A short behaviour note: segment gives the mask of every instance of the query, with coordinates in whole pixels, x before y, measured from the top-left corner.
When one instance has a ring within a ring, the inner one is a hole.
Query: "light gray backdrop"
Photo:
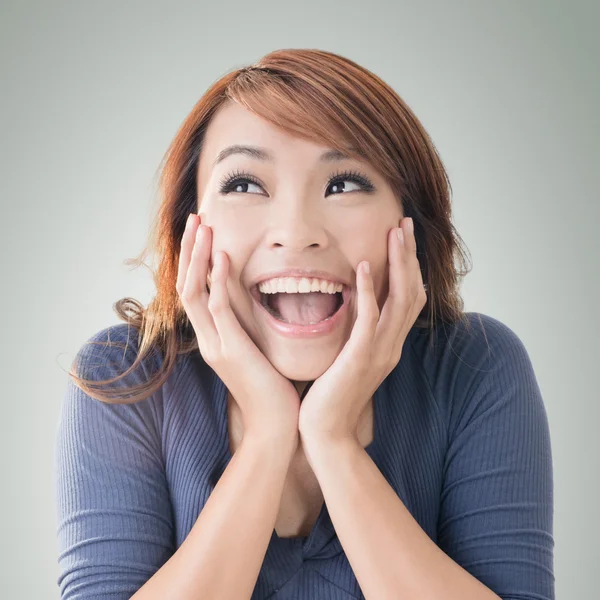
[[[334,51],[358,61],[390,83],[416,112],[437,146],[452,178],[455,221],[470,250],[475,267],[462,286],[467,310],[484,312],[506,323],[520,336],[530,353],[545,401],[551,429],[555,484],[555,564],[557,598],[597,598],[599,463],[599,243],[599,80],[598,3],[529,1],[301,1],[295,6],[281,2],[15,1],[0,5],[0,99],[2,300],[3,330],[2,460],[0,597],[15,599],[58,598],[52,453],[58,413],[67,381],[64,372],[80,345],[99,329],[118,322],[111,305],[126,294],[146,303],[153,293],[148,270],[129,271],[122,261],[142,250],[155,202],[155,176],[159,161],[185,115],[210,84],[230,69],[250,63],[277,47],[311,47]]]

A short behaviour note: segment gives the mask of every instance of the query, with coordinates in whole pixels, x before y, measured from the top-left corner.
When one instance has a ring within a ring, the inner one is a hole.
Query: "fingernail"
[[[368,274],[370,273],[370,266],[368,261],[365,261],[363,264],[363,268],[365,273]]]
[[[404,244],[404,236],[403,232],[401,228],[397,228],[397,236],[401,244]]]
[[[186,224],[186,229],[189,226],[192,220],[192,217],[194,213],[190,213],[188,216]]]
[[[414,226],[413,219],[409,217],[407,221],[407,228],[410,234],[411,232],[411,235],[414,231]]]

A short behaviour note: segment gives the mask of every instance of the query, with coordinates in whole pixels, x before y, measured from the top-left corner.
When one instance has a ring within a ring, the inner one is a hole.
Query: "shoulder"
[[[135,363],[139,355],[141,343],[140,334],[138,329],[125,323],[121,323],[103,328],[89,336],[79,348],[72,366],[78,376],[94,382],[116,377],[128,371]],[[138,364],[138,369],[128,377],[124,377],[123,386],[135,383],[140,383],[141,378],[147,378],[162,365],[163,357],[158,348],[153,348]]]
[[[499,320],[480,312],[466,312],[463,320],[452,324],[441,323],[433,330],[417,329],[410,334],[410,350],[414,353],[418,367],[422,369],[431,391],[447,421],[455,421],[478,405],[489,404],[507,398],[516,387],[535,388],[529,397],[540,397],[530,357],[522,341],[513,329]],[[520,394],[522,402],[527,395]]]
[[[131,390],[137,393],[141,386],[147,385],[162,373],[165,361],[163,348],[157,343],[145,346],[139,329],[126,323],[121,323],[108,326],[94,333],[85,340],[78,350],[72,364],[72,370],[77,376],[94,383],[112,381],[106,386],[116,390]],[[191,355],[184,353],[177,353],[175,360],[159,390],[173,386],[187,368]]]
[[[140,357],[141,337],[138,329],[125,323],[118,323],[94,332],[80,345],[72,364],[72,372],[83,380],[84,390],[73,378],[69,377],[63,403],[61,421],[72,423],[85,423],[87,427],[99,427],[101,422],[107,427],[134,428],[139,434],[157,441],[161,437],[163,426],[165,405],[171,393],[173,382],[177,379],[184,356],[178,357],[175,367],[162,384],[154,388],[153,383],[163,365],[163,356],[160,348],[152,347]]]
[[[465,312],[462,320],[452,323],[441,322],[432,330],[420,328],[415,328],[410,337],[412,349],[425,359],[432,355],[439,359],[447,355],[453,355],[456,360],[481,357],[484,353],[487,357],[501,349],[520,347],[524,351],[523,343],[515,332],[507,325],[491,316],[478,312]]]
[[[139,330],[123,323],[104,328],[90,336],[81,347],[74,362],[74,369],[78,375],[88,380],[101,394],[106,390],[119,399],[107,402],[106,409],[126,416],[144,413],[147,420],[152,420],[155,428],[165,434],[175,427],[188,427],[194,419],[205,420],[214,409],[214,398],[223,396],[223,384],[197,350],[178,353],[169,372],[162,374],[165,360],[163,349],[156,347],[151,347],[141,355],[142,342]],[[106,403],[83,394],[83,403]],[[162,377],[162,382],[153,383],[157,377]],[[153,391],[144,391],[152,384]]]

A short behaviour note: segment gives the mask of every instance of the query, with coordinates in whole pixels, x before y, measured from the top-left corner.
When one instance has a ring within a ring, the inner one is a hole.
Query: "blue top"
[[[547,413],[528,353],[516,333],[496,319],[479,313],[466,313],[472,325],[470,332],[463,324],[441,324],[433,331],[413,327],[404,344],[401,360],[377,390],[374,399],[374,440],[365,450],[424,531],[449,556],[503,599],[554,600],[553,548],[553,470]],[[91,398],[76,387],[69,378],[57,429],[55,453],[60,599],[128,599],[165,563],[185,539],[231,458],[227,428],[227,389],[197,351],[179,357],[172,375],[154,395],[134,404],[108,404]],[[279,538],[274,529],[251,599],[347,600],[364,598],[324,505],[308,537]],[[138,342],[137,331],[123,323],[99,331],[89,341],[111,341],[112,346],[85,345],[79,350],[86,376],[98,380],[118,375],[133,362]],[[159,352],[119,384],[123,386],[144,382],[160,363]],[[436,346],[428,346],[432,335]]]

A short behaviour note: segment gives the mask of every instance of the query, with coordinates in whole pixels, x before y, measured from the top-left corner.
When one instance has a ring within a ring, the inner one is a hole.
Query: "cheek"
[[[356,266],[360,260],[368,260],[375,265],[383,264],[387,259],[387,239],[389,230],[397,224],[393,216],[378,206],[370,206],[345,213],[342,219],[338,213],[333,227],[337,234],[340,244],[344,246],[348,253],[353,259],[353,265]]]
[[[355,272],[355,277],[359,263],[364,260],[369,262],[375,285],[382,278],[383,272],[387,270],[388,256],[388,243],[387,241],[389,229],[376,229],[368,231],[365,227],[360,230],[353,233],[345,238],[344,247],[344,253]]]
[[[232,276],[242,268],[252,246],[252,233],[253,229],[242,219],[224,211],[209,210],[202,214],[202,222],[211,228],[212,234],[211,261],[214,263],[216,252],[223,251],[228,255],[230,262],[230,273]]]

